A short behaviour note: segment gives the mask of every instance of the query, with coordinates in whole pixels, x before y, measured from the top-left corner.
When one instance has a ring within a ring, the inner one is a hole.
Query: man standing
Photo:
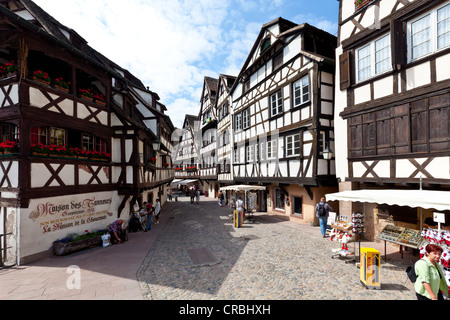
[[[319,203],[318,202],[315,208],[316,215],[319,219],[321,231],[323,238],[325,238],[327,225],[327,221],[329,216],[329,212],[334,210],[331,206],[326,203],[325,198],[326,197],[322,197]]]

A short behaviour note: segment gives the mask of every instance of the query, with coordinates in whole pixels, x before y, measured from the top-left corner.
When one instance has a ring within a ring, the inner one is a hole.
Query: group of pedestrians
[[[195,186],[190,189],[190,200],[191,204],[193,204],[195,200],[198,205],[200,201],[200,190],[196,189]]]

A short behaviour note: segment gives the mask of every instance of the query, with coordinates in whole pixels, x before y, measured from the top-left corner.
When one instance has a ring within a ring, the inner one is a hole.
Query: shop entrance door
[[[5,262],[9,261],[8,260],[8,249],[12,249],[11,248],[8,244],[8,236],[12,236],[10,235],[12,234],[7,232],[7,208],[5,207],[0,207],[0,268],[4,267]]]

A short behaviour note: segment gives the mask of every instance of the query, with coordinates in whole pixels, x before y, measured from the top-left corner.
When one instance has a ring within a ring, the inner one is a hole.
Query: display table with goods
[[[403,260],[403,247],[409,247],[417,250],[422,246],[424,239],[420,231],[408,228],[391,225],[386,225],[382,232],[378,236],[378,240],[383,240],[385,243],[384,250],[385,248],[385,262],[386,260],[386,246],[387,242],[394,243],[400,245],[400,252]]]

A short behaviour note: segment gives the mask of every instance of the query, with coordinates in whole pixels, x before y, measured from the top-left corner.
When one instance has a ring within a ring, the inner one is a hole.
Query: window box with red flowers
[[[16,141],[12,141],[6,140],[2,142],[1,141],[0,148],[1,154],[4,155],[18,154],[19,151],[19,147]]]
[[[197,170],[197,167],[195,166],[188,166],[190,167],[186,167],[186,171],[191,172],[193,172]]]
[[[44,72],[41,70],[36,70],[35,72],[34,70],[32,77],[34,81],[41,83],[45,85],[50,85],[51,81],[51,79],[48,74],[49,73]]]
[[[69,92],[70,84],[72,83],[65,81],[64,81],[62,77],[61,77],[54,79],[54,87],[59,90],[63,91],[67,93]]]
[[[162,164],[163,168],[168,168],[169,167],[169,163],[164,163]]]
[[[90,101],[93,101],[94,96],[93,92],[89,89],[79,89],[79,94],[80,98]]]
[[[97,161],[110,161],[111,159],[111,155],[105,152],[103,152],[92,150],[94,151],[86,151],[86,154],[90,160]]]
[[[4,79],[5,78],[9,78],[14,76],[17,75],[17,66],[14,61],[7,62],[7,63],[3,65],[0,65],[0,78]]]
[[[97,104],[104,106],[106,105],[106,102],[105,97],[101,94],[93,94],[94,102]]]
[[[355,0],[355,9],[356,11],[367,5],[368,3],[372,1],[373,0]]]
[[[149,165],[154,166],[156,166],[156,157],[153,157],[148,160]]]
[[[175,167],[175,171],[183,171],[183,168],[181,167]]]

